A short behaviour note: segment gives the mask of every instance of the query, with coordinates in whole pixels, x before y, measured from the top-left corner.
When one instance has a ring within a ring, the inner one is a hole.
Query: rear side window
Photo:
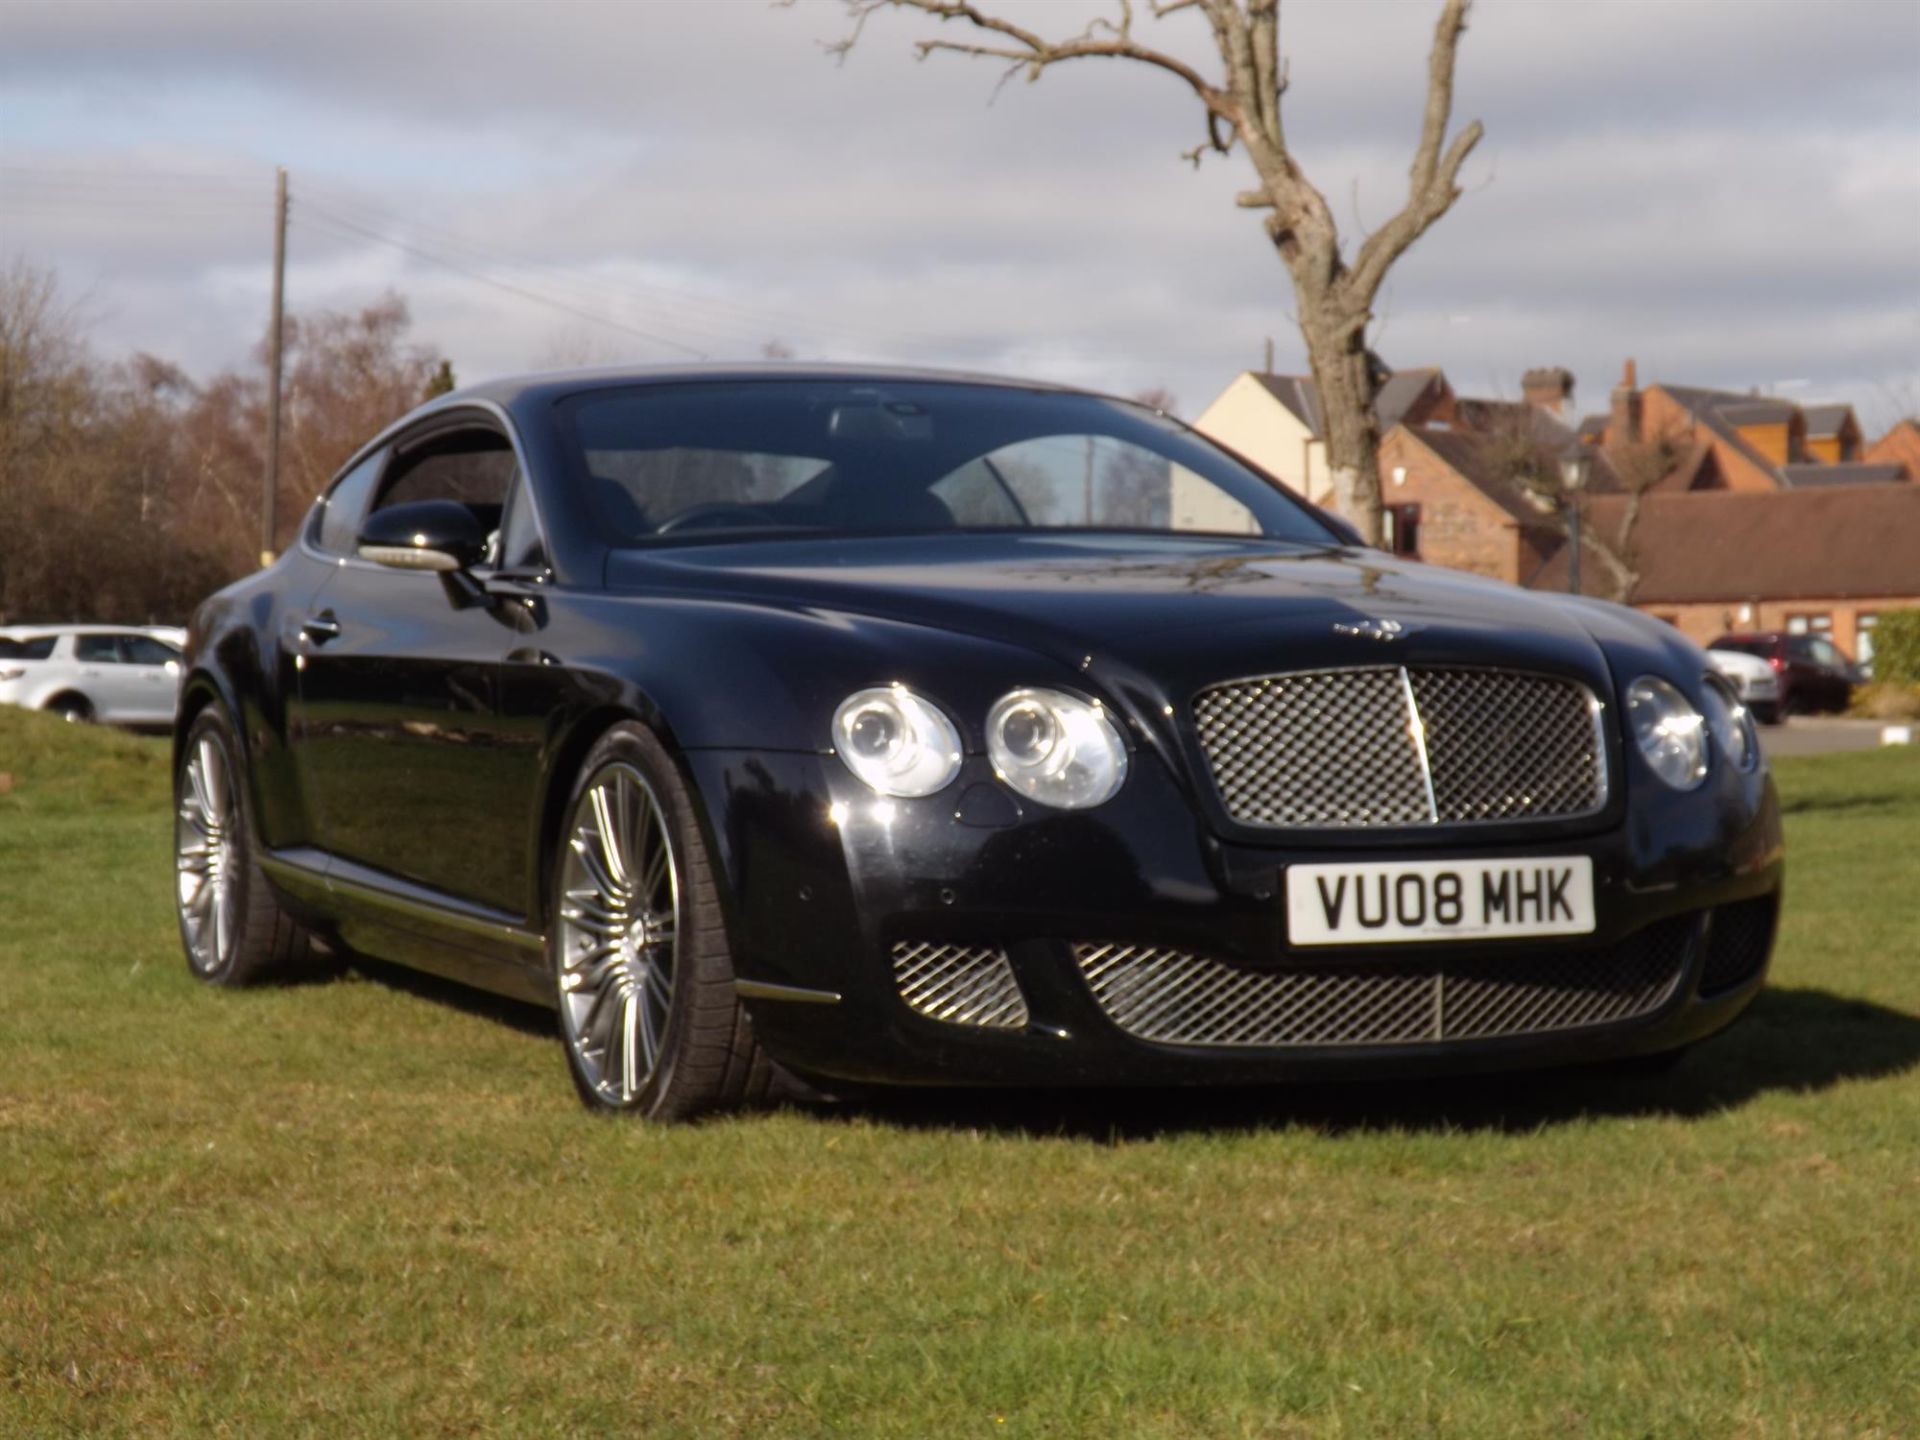
[[[53,636],[40,636],[21,639],[0,638],[0,658],[32,660],[45,660],[51,657],[57,637]]]
[[[121,658],[115,636],[110,634],[84,634],[75,637],[75,660],[87,663],[121,663]]]
[[[367,459],[343,476],[322,500],[313,539],[315,546],[328,554],[345,556],[353,553],[359,525],[373,483],[379,473],[384,455],[384,451]]]
[[[172,646],[149,636],[134,634],[121,637],[121,645],[128,664],[159,666],[181,659],[181,652]]]

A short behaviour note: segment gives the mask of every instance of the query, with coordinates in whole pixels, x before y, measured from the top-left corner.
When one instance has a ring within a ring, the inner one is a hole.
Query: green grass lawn
[[[387,974],[243,993],[212,993],[188,979],[170,916],[165,744],[0,713],[0,978],[0,1435],[601,1435],[1920,1436],[1920,749],[1783,762],[1791,889],[1773,987],[1743,1022],[1657,1082],[1586,1074],[1360,1091],[1046,1097],[916,1096],[876,1107],[748,1115],[675,1131],[604,1122],[578,1109],[544,1016]]]

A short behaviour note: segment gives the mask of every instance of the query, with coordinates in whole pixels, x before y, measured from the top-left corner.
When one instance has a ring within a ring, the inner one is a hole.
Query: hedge
[[[1876,680],[1920,685],[1920,609],[1905,609],[1880,613],[1873,630],[1873,667]]]

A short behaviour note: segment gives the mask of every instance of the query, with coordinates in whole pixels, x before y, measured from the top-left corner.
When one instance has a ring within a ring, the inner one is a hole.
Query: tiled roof
[[[1252,377],[1316,436],[1323,434],[1319,416],[1317,393],[1312,380],[1306,377],[1285,376],[1254,372]]]
[[[1726,410],[1763,402],[1750,395],[1691,387],[1663,384],[1658,387],[1690,413],[1717,437],[1753,465],[1782,483],[1778,467],[1759,452],[1739,434],[1736,422],[1728,418]]]
[[[1808,437],[1825,437],[1838,435],[1848,419],[1852,417],[1852,407],[1845,403],[1812,404],[1802,408]]]
[[[1417,369],[1397,371],[1388,376],[1377,395],[1374,407],[1380,433],[1384,434],[1400,421],[1441,372],[1435,366]],[[1254,379],[1316,436],[1324,436],[1317,390],[1311,377],[1276,375],[1252,371]]]
[[[1907,479],[1905,467],[1897,463],[1872,464],[1852,462],[1838,463],[1802,463],[1784,465],[1780,470],[1792,488],[1857,484],[1905,483]]]
[[[1523,487],[1509,480],[1501,473],[1493,443],[1481,435],[1459,430],[1445,430],[1422,426],[1406,428],[1402,433],[1412,437],[1503,509],[1523,527],[1552,527],[1552,521]]]
[[[1837,485],[1779,492],[1703,492],[1647,495],[1629,549],[1642,578],[1631,599],[1644,604],[1861,596],[1920,597],[1920,485]],[[1614,534],[1626,502],[1623,496],[1595,496],[1587,510],[1589,524]],[[1535,588],[1558,591],[1567,585],[1567,557],[1564,545],[1528,583]]]
[[[1796,407],[1787,402],[1769,399],[1747,398],[1731,403],[1718,404],[1714,407],[1721,418],[1736,426],[1785,423],[1790,421],[1796,412]]]

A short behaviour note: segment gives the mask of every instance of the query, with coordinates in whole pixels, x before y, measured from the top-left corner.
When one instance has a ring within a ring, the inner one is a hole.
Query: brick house
[[[1314,503],[1325,503],[1332,497],[1317,392],[1309,377],[1243,372],[1194,420],[1195,428],[1243,456]],[[1385,379],[1375,403],[1375,414],[1382,437],[1401,424],[1454,423],[1456,399],[1441,370],[1432,367],[1394,372]]]
[[[1646,440],[1665,442],[1654,458],[1667,469],[1651,486],[1627,550],[1642,578],[1630,602],[1707,641],[1732,628],[1802,629],[1830,634],[1845,651],[1870,655],[1872,622],[1883,611],[1920,602],[1920,535],[1910,528],[1920,492],[1920,423],[1904,419],[1869,447],[1851,405],[1801,404],[1775,397],[1666,383],[1641,387],[1630,359],[1604,413],[1573,420],[1574,376],[1554,367],[1527,371],[1520,402],[1459,397],[1436,368],[1393,372],[1379,395],[1381,485],[1388,547],[1396,553],[1542,590],[1568,585],[1565,533],[1559,519],[1507,478],[1516,435],[1547,455],[1585,441],[1596,462],[1582,506],[1596,534],[1618,534],[1628,456],[1646,460]],[[1237,378],[1201,416],[1197,427],[1238,451],[1317,504],[1331,501],[1317,400],[1311,379],[1249,372]],[[1606,593],[1604,564],[1588,553],[1584,589]]]
[[[1831,485],[1907,483],[1920,475],[1920,432],[1910,420],[1898,425],[1869,451],[1864,448],[1861,428],[1849,404],[1802,405],[1775,397],[1662,383],[1639,389],[1634,361],[1628,360],[1606,416],[1589,416],[1579,427],[1580,438],[1603,448],[1662,436],[1674,445],[1678,459],[1671,472],[1653,488],[1663,492],[1714,490],[1766,492]]]
[[[1484,433],[1402,425],[1389,432],[1381,447],[1382,496],[1387,512],[1387,547],[1400,554],[1518,584],[1524,584],[1563,543],[1563,534],[1522,492],[1499,479],[1492,443]]]
[[[1634,607],[1671,623],[1702,645],[1731,630],[1774,630],[1824,634],[1854,659],[1870,662],[1872,626],[1888,610],[1920,607],[1920,484],[1822,485],[1774,493],[1720,491],[1649,494],[1633,538],[1633,561],[1641,577],[1633,596]],[[1564,590],[1569,582],[1565,545],[1530,580],[1535,589]],[[1598,495],[1587,508],[1592,524],[1616,526],[1625,496]]]

